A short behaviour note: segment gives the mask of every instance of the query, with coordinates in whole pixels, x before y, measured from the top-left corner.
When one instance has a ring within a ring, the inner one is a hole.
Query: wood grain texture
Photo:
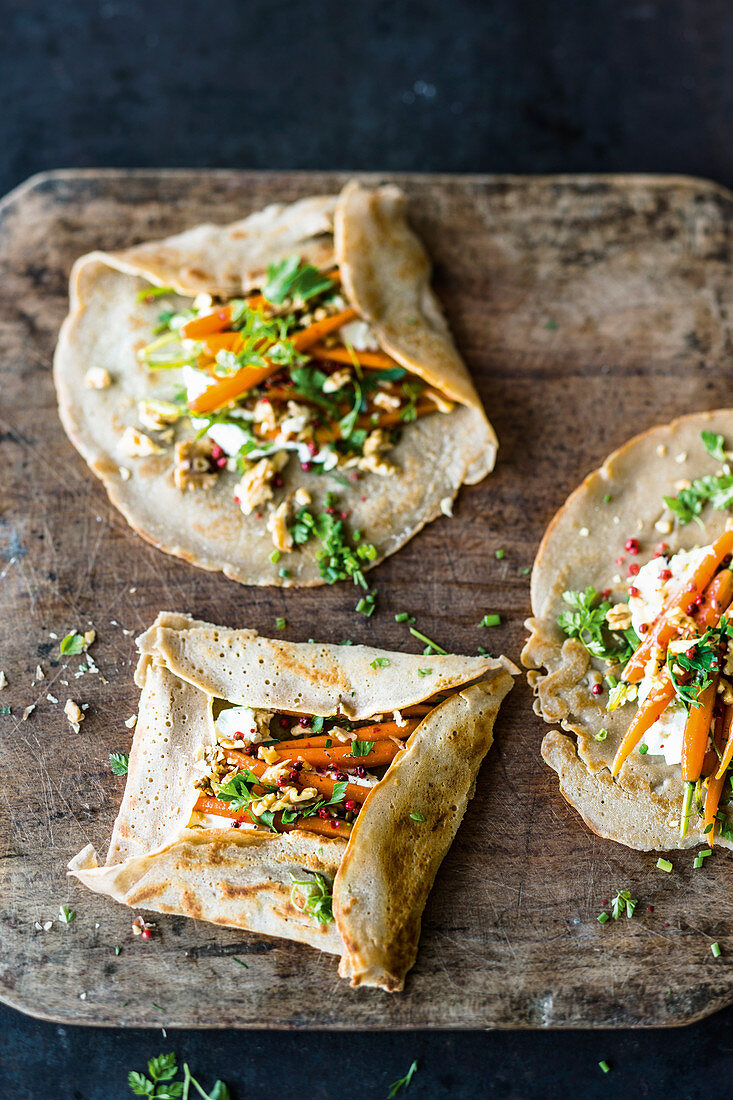
[[[29,181],[0,207],[0,591],[3,597],[1,665],[10,681],[0,698],[13,714],[0,716],[0,997],[28,1013],[75,1023],[188,1027],[415,1028],[669,1025],[689,1021],[733,1000],[733,928],[729,919],[733,869],[723,854],[693,873],[691,855],[676,855],[674,876],[654,871],[655,859],[597,839],[564,803],[538,752],[545,726],[533,713],[527,684],[519,682],[499,715],[496,742],[479,778],[477,793],[427,904],[419,960],[401,996],[350,990],[336,978],[335,961],[307,948],[162,916],[150,943],[131,936],[131,913],[65,880],[65,863],[88,840],[104,851],[123,786],[106,764],[109,751],[127,750],[131,736],[123,722],[136,709],[133,638],[162,607],[269,633],[282,615],[294,640],[343,638],[418,651],[395,611],[416,613],[420,628],[451,650],[471,654],[479,643],[518,659],[529,605],[528,568],[547,521],[579,480],[631,434],[685,412],[730,404],[732,195],[710,184],[682,178],[394,177],[411,195],[411,218],[435,259],[435,285],[501,441],[497,471],[482,484],[462,491],[453,520],[440,519],[374,572],[381,608],[370,620],[353,612],[357,594],[347,585],[298,593],[244,588],[161,554],[133,535],[67,440],[57,419],[50,367],[57,330],[66,311],[68,270],[78,254],[172,233],[203,220],[229,221],[272,201],[337,189],[345,175],[117,171],[54,174]],[[84,658],[58,660],[57,636],[92,623],[99,633],[94,655],[102,675],[75,675]],[[604,900],[625,887],[641,900],[634,920],[602,926],[595,920]],[[90,705],[76,735],[61,710],[67,696]],[[55,919],[61,903],[77,911],[73,924],[38,932],[34,922]],[[502,627],[479,631],[477,621],[486,610],[501,613]],[[718,939],[724,955],[714,961],[708,945]],[[47,678],[33,683],[39,662]]]

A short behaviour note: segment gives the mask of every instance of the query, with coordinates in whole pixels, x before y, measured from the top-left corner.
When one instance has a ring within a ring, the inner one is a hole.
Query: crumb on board
[[[128,729],[132,729],[135,727],[137,720],[138,715],[133,714],[126,720],[124,724]]]
[[[23,712],[22,717],[22,721],[26,721],[32,713],[36,708],[36,704],[32,704],[27,706]]]
[[[80,723],[85,716],[81,707],[73,699],[69,698],[66,702],[64,708],[64,712],[70,724],[78,734]]]

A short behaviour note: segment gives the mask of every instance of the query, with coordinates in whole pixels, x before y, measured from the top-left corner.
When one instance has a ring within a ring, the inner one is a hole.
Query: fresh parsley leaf
[[[113,773],[118,776],[127,774],[129,769],[129,753],[109,753],[110,766]]]
[[[294,906],[309,915],[320,924],[328,924],[333,920],[332,903],[332,884],[323,874],[315,873],[312,878],[301,880],[297,879],[291,873],[291,901]]]
[[[406,1074],[401,1078],[392,1083],[389,1089],[387,1100],[392,1100],[400,1090],[407,1089],[411,1082],[414,1075],[417,1071],[418,1067],[418,1061],[413,1061]]]
[[[311,727],[314,732],[319,733],[323,730],[324,722],[325,720],[323,716],[314,716],[311,723]]]
[[[262,795],[252,795],[252,787],[256,785],[263,787],[267,791],[275,791],[275,787],[262,782],[250,769],[246,768],[232,776],[220,789],[217,794],[218,798],[229,803],[230,808],[234,811],[247,809],[252,801],[257,801]],[[264,820],[266,815],[262,814],[257,820]],[[265,820],[265,824],[271,823]]]
[[[383,657],[379,657],[381,658],[376,658],[371,662],[371,666],[374,670],[387,667],[391,664],[390,659]]]
[[[371,752],[374,747],[375,743],[374,741],[367,741],[355,740],[352,744],[351,753],[349,754],[353,757],[367,757]]]
[[[130,1088],[135,1095],[142,1096],[152,1096],[155,1088],[154,1083],[141,1073],[137,1071],[130,1071],[128,1075],[128,1083]]]
[[[727,457],[724,447],[724,436],[709,431],[701,431],[701,438],[706,451],[720,462],[725,462]]]
[[[335,783],[334,788],[331,798],[323,804],[327,806],[340,803],[344,800],[348,784],[346,781]]]
[[[152,1059],[148,1063],[148,1071],[151,1078],[155,1081],[164,1081],[171,1080],[177,1074],[177,1062],[175,1054],[172,1052],[168,1054],[162,1054]]]
[[[425,822],[426,819],[425,816],[418,812],[411,812],[409,816],[413,820],[419,822]]]
[[[433,672],[433,668],[418,668],[418,676],[423,677],[429,675]]]
[[[615,921],[619,920],[624,914],[627,918],[631,918],[638,903],[636,899],[632,899],[628,889],[623,891],[618,891],[611,904],[611,915]]]
[[[676,497],[664,497],[664,502],[674,514],[681,525],[685,525],[698,517],[706,503],[710,503],[715,510],[724,510],[733,506],[733,474],[724,474],[719,476],[707,475],[694,481],[689,487],[680,491]]]
[[[323,386],[329,376],[314,366],[303,366],[290,371],[290,376],[297,394],[327,410],[336,419],[340,416],[338,404],[323,392]]]
[[[84,636],[76,632],[72,631],[63,638],[60,644],[60,651],[61,655],[74,655],[79,654],[85,651],[87,647]]]
[[[561,613],[557,621],[564,633],[571,637],[577,637],[592,655],[600,658],[624,661],[632,654],[639,644],[639,640],[632,628],[622,631],[613,631],[608,628],[606,621],[606,613],[612,606],[610,600],[603,600],[592,586],[588,586],[584,591],[565,591],[561,596],[572,610]]]
[[[310,264],[301,264],[299,256],[290,256],[268,266],[267,273],[267,281],[261,289],[263,296],[272,304],[281,304],[287,297],[295,302],[304,302],[334,288],[334,281]]]
[[[363,399],[363,391],[360,381],[356,378],[352,378],[354,393],[354,399],[352,408],[345,416],[340,419],[339,424],[340,433],[343,440],[349,440],[356,428],[357,419],[362,407]]]
[[[59,921],[68,925],[76,918],[76,912],[66,905],[61,905],[59,913]]]
[[[724,616],[719,627],[706,630],[701,638],[690,640],[688,649],[684,652],[667,654],[667,666],[677,696],[689,711],[691,706],[700,707],[700,695],[711,683],[713,673],[718,671],[721,663],[720,654],[721,641],[727,632],[727,621]]]

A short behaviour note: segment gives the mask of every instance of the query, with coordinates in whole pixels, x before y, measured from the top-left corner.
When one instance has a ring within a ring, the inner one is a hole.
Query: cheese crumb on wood
[[[66,702],[64,708],[64,713],[75,732],[79,732],[79,725],[85,716],[81,708],[73,699],[69,698]]]

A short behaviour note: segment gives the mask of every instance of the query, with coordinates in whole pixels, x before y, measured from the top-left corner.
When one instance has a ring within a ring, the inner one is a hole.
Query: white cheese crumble
[[[223,739],[230,740],[238,739],[248,744],[257,744],[268,739],[269,735],[268,725],[270,716],[269,712],[255,711],[251,707],[241,706],[236,706],[222,710],[216,720],[215,725],[217,736]],[[265,714],[268,722],[262,721]]]

